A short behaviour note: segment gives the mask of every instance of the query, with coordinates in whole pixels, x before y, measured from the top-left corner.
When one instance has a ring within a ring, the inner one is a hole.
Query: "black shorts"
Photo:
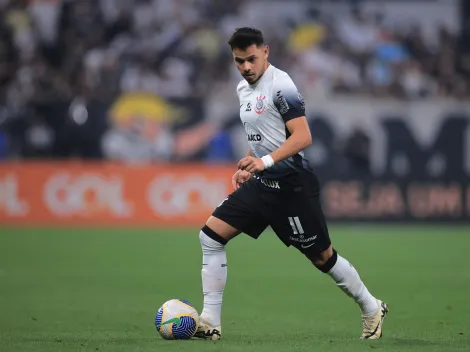
[[[321,206],[319,194],[319,183],[315,175],[307,171],[302,171],[277,179],[266,179],[261,176],[255,176],[243,184],[216,208],[212,215],[254,238],[258,238],[269,225],[286,246],[292,245],[305,254],[322,252],[331,245],[328,230]]]

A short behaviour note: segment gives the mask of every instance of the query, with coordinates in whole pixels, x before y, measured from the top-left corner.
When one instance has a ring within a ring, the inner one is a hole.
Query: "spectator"
[[[357,7],[348,13],[349,4],[337,4],[335,8],[343,11],[327,12],[326,7],[298,0],[276,3],[266,14],[264,2],[257,0],[246,1],[184,0],[0,0],[0,100],[6,112],[7,135],[11,153],[23,153],[23,157],[36,155],[61,156],[116,157],[126,153],[144,155],[148,158],[168,160],[176,156],[183,159],[191,154],[219,158],[233,154],[221,127],[234,115],[224,105],[220,108],[204,108],[218,101],[229,101],[240,78],[232,63],[232,58],[226,44],[227,37],[234,28],[254,22],[264,30],[271,49],[272,64],[288,69],[301,91],[325,98],[337,95],[369,95],[392,99],[422,99],[440,97],[469,98],[470,66],[466,45],[445,27],[436,27],[436,45],[425,41],[419,22],[410,24],[408,33],[396,28],[380,14],[370,14]],[[145,92],[163,99],[178,110],[183,119],[169,120],[161,129],[161,136],[156,140],[147,140],[136,146],[140,151],[131,151],[139,123],[117,128],[112,124],[106,134],[108,107],[124,93]],[[204,152],[208,145],[212,148],[223,144],[225,153]],[[126,147],[120,152],[115,151],[116,140],[121,140]],[[175,150],[163,150],[162,141],[167,141]],[[92,145],[100,150],[91,151]],[[100,141],[103,134],[106,141]]]

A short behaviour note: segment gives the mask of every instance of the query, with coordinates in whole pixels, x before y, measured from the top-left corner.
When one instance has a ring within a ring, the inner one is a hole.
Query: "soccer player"
[[[310,260],[314,266],[331,277],[340,288],[358,304],[362,314],[362,339],[379,339],[382,335],[382,323],[388,311],[387,305],[373,296],[366,287],[354,267],[333,249],[320,203],[319,183],[302,151],[311,143],[311,136],[305,113],[304,100],[288,74],[268,63],[269,47],[265,44],[261,31],[253,28],[237,28],[228,42],[232,50],[234,61],[243,78],[237,88],[240,106],[240,115],[250,147],[245,157],[239,161],[237,170],[231,179],[235,191],[217,207],[199,234],[203,255],[202,280],[204,304],[196,337],[217,340],[221,337],[221,315],[222,299],[227,277],[227,263],[225,247],[231,239],[243,232],[256,239],[269,225],[286,246],[294,246]]]

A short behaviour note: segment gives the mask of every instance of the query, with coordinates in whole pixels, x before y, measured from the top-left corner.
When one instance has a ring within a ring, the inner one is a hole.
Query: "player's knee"
[[[227,243],[227,241],[216,233],[206,225],[201,230],[199,236],[200,242],[203,249],[203,250],[212,251],[217,251],[224,250],[224,248]]]
[[[322,252],[312,256],[309,256],[309,260],[320,270],[325,273],[328,273],[336,263],[337,259],[337,252],[330,246],[328,249]]]

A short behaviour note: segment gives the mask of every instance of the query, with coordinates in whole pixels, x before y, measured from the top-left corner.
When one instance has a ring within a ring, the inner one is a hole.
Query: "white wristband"
[[[260,159],[263,161],[264,167],[266,170],[274,165],[274,161],[270,154],[268,154],[264,156]]]

